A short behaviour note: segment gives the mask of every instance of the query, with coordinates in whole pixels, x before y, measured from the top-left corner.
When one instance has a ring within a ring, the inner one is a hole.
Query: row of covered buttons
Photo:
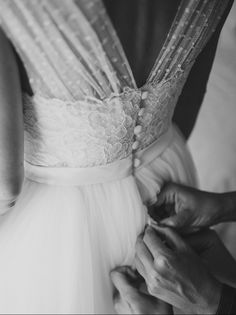
[[[132,149],[134,151],[136,151],[139,147],[140,141],[139,143],[138,137],[142,131],[142,126],[138,124],[137,124],[134,129],[134,135],[135,141],[133,142]],[[137,158],[134,158],[134,160],[133,164],[135,168],[139,167],[141,163],[141,160]],[[144,100],[148,97],[148,93],[147,91],[143,91],[141,95],[141,99]],[[143,116],[145,109],[144,107],[141,107],[139,111],[138,116],[139,117]]]

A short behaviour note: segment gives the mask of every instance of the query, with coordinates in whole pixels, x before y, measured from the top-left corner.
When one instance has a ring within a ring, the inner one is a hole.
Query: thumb
[[[183,210],[178,213],[161,221],[160,223],[163,225],[170,226],[168,227],[180,228],[187,227],[191,225],[191,215],[189,211],[187,210]]]
[[[157,196],[157,200],[156,205],[159,206],[163,204],[169,203],[173,203],[175,200],[175,195],[177,194],[181,187],[180,185],[173,183],[168,183],[164,185],[164,186],[160,192]]]

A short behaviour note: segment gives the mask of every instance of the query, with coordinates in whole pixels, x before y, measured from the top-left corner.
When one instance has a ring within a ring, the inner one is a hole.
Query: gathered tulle
[[[109,275],[112,268],[119,265],[133,265],[136,238],[143,230],[147,221],[146,202],[153,202],[163,183],[169,180],[195,186],[194,167],[184,142],[176,131],[164,135],[170,127],[175,106],[192,65],[212,34],[228,2],[220,1],[182,0],[180,6],[169,33],[144,88],[138,89],[121,45],[100,0],[49,0],[0,0],[0,25],[14,46],[24,64],[34,95],[32,100],[23,102],[25,126],[25,157],[28,162],[43,167],[42,171],[51,172],[49,177],[33,173],[25,181],[23,190],[15,208],[0,219],[0,313],[46,313],[109,314],[114,313],[112,298],[113,291]],[[116,176],[100,173],[101,177],[114,180],[90,183],[87,177],[94,172],[85,168],[101,166],[100,171],[110,163],[115,163],[127,158],[131,158],[122,173]],[[76,177],[68,175],[69,169],[83,167],[84,180],[78,186]],[[132,174],[133,160],[137,156],[142,164]],[[76,180],[75,185],[64,185],[62,180],[70,182]],[[146,148],[158,140],[157,147]],[[138,144],[139,148],[132,150]]]
[[[190,156],[186,149],[184,142],[178,134],[174,132],[172,139],[165,150],[148,164],[136,170],[136,181],[133,175],[123,179],[106,183],[81,186],[61,186],[43,184],[26,179],[22,193],[16,206],[10,213],[0,218],[0,296],[2,297],[0,305],[0,313],[48,313],[109,314],[114,313],[112,300],[113,290],[110,280],[110,272],[115,266],[133,264],[136,238],[143,230],[147,221],[147,213],[143,201],[154,197],[165,180],[172,180],[191,185],[195,183],[194,169]]]
[[[165,183],[170,182],[188,184],[188,186],[196,187],[198,184],[197,175],[193,161],[191,155],[183,138],[180,132],[177,128],[173,128],[173,135],[169,144],[166,148],[158,157],[153,159],[146,163],[144,167],[141,167],[136,171],[135,176],[138,187],[144,203],[152,203],[156,202],[161,188]]]
[[[114,312],[112,304],[112,290],[109,278],[109,271],[117,265],[132,264],[136,237],[143,229],[145,222],[145,210],[143,206],[133,177],[130,176],[123,180],[106,184],[99,184],[86,187],[66,187],[46,185],[30,181],[26,179],[23,191],[15,209],[6,216],[0,218],[0,251],[1,255],[0,266],[0,293],[3,298],[0,304],[0,313],[110,313]]]

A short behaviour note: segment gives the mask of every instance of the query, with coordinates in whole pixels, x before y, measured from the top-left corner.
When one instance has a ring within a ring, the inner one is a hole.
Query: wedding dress
[[[119,265],[132,265],[136,238],[147,222],[146,203],[154,201],[163,183],[170,180],[191,185],[196,185],[195,172],[191,157],[181,136],[171,122],[174,109],[179,95],[195,60],[213,32],[226,6],[228,1],[208,0],[182,0],[166,40],[146,83],[141,89],[137,87],[125,55],[101,1],[94,0],[0,0],[0,25],[9,38],[23,61],[28,74],[34,96],[23,94],[23,102],[25,133],[25,183],[21,194],[14,209],[0,219],[0,313],[114,313],[112,298],[112,287],[109,276],[110,270]]]

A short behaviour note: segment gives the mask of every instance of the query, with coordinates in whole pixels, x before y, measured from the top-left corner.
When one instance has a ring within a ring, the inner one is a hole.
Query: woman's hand
[[[114,297],[114,305],[115,309],[118,314],[163,314],[161,315],[169,314],[173,314],[172,307],[164,302],[148,294],[144,287],[145,284],[142,278],[142,283],[140,283],[140,277],[129,267],[121,267],[116,269],[111,272],[111,278],[114,285],[116,289],[116,293]]]
[[[221,285],[208,271],[206,267],[198,256],[194,252],[188,244],[175,232],[169,228],[165,228],[155,227],[155,229],[148,227],[146,230],[143,238],[139,238],[137,242],[135,263],[138,271],[145,279],[149,293],[154,296],[172,305],[188,314],[215,314],[219,303],[221,292]]]
[[[173,227],[176,229],[180,229],[186,232],[196,230],[203,227],[207,227],[219,223],[221,220],[222,214],[225,207],[225,203],[224,194],[217,194],[205,192],[188,187],[176,184],[171,183],[164,186],[164,187],[158,196],[158,200],[155,206],[155,210],[158,214],[158,207],[164,204],[166,207],[169,217],[161,221],[162,224],[168,226]]]

